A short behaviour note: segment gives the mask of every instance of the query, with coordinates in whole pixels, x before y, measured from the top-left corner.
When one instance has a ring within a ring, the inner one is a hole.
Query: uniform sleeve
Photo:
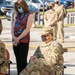
[[[63,17],[64,19],[64,10],[63,12],[64,8],[62,5],[61,10],[61,11],[59,15],[59,19],[58,20],[62,19]]]
[[[41,52],[40,47],[38,47],[35,52],[34,55],[35,56],[38,58],[43,58],[43,54]]]
[[[64,13],[64,18],[65,18],[67,14],[67,10],[64,8],[63,7]]]
[[[47,19],[47,15],[45,11],[44,18],[45,22]]]
[[[45,12],[44,17],[44,21],[46,27],[47,25],[47,21],[48,23],[47,16],[47,12]]]
[[[7,56],[5,44],[0,40],[0,64],[4,62],[6,59],[7,61]]]
[[[55,17],[53,21],[51,21],[50,25],[52,26],[56,24],[58,20],[58,15],[55,11]]]
[[[3,64],[6,59],[7,61],[7,55],[4,48],[1,48],[0,51],[0,64]]]
[[[62,64],[63,60],[63,55],[64,51],[61,45],[59,44],[57,44],[54,48],[53,46],[53,50],[51,54],[51,60],[53,64],[57,64],[61,62]]]
[[[0,58],[0,65],[4,63],[4,59],[2,58]]]

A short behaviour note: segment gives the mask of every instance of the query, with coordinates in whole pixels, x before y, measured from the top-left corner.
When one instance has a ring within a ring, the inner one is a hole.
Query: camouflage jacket
[[[63,64],[63,55],[64,51],[62,45],[58,43],[55,41],[51,41],[51,42],[47,44],[43,44],[37,48],[37,49],[34,54],[37,58],[44,58],[48,63],[49,64],[53,64],[53,65],[57,64],[55,65]]]
[[[66,10],[63,5],[56,6],[55,4],[55,8],[54,8],[56,12],[58,15],[58,21],[63,20],[65,16],[64,17],[65,13]],[[67,15],[67,12],[66,13]]]
[[[26,68],[19,74],[22,75],[54,75],[54,72],[56,71],[53,71],[57,69],[55,68],[59,68],[57,67],[61,65],[59,64],[63,64],[63,56],[62,56],[64,52],[62,46],[58,43],[54,41],[49,42],[51,43],[45,44],[44,44],[38,47],[33,56],[34,58],[34,56],[38,58],[33,59],[35,60],[30,61]]]
[[[56,25],[58,20],[58,16],[56,12],[54,11],[56,10],[49,10],[45,12],[44,17],[45,27],[50,26],[55,26]]]

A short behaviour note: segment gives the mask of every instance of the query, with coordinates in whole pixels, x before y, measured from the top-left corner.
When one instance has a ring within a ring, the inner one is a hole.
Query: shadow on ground
[[[70,67],[75,67],[75,64],[65,64],[65,66]]]
[[[17,75],[17,71],[15,70],[11,70],[10,73],[10,75]]]

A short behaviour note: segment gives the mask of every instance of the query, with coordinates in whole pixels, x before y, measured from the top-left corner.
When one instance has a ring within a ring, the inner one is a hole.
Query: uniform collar
[[[59,7],[60,5],[55,4],[55,7]]]
[[[43,47],[48,46],[52,44],[53,40],[51,41],[50,42],[46,44],[45,41],[41,46]]]
[[[49,13],[54,13],[56,11],[54,10],[49,10]]]

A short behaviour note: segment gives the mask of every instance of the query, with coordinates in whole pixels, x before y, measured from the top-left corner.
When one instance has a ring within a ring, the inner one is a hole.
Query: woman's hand
[[[15,46],[19,45],[18,44],[18,43],[14,41],[13,44]]]
[[[14,46],[17,46],[19,42],[19,39],[18,38],[14,36],[13,39],[14,40],[13,43]]]
[[[16,37],[14,37],[14,43],[18,43],[17,44],[19,43],[19,39]]]

